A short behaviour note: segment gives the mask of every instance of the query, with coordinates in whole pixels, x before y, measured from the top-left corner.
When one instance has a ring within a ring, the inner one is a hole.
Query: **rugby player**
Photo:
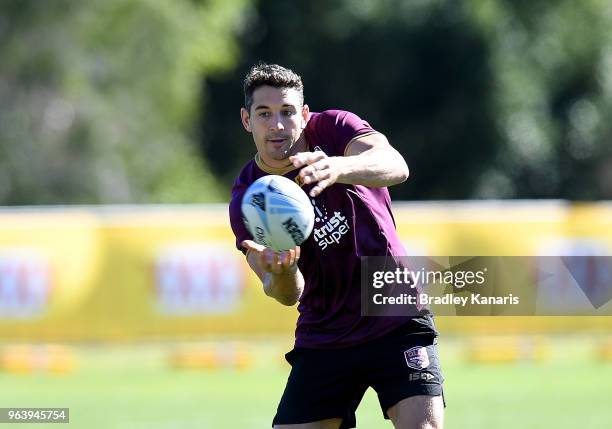
[[[292,368],[272,424],[276,428],[351,428],[356,426],[355,411],[367,388],[372,387],[377,393],[383,415],[391,420],[396,428],[442,428],[444,408],[441,375],[436,340],[437,334],[431,315],[411,317],[361,317],[360,256],[399,256],[406,255],[395,229],[387,187],[406,181],[409,173],[405,160],[389,143],[385,136],[355,114],[340,110],[312,112],[304,101],[302,80],[296,73],[279,65],[259,63],[248,72],[244,81],[245,103],[240,112],[243,126],[253,137],[257,152],[241,171],[233,187],[229,213],[238,248],[246,254],[248,263],[261,280],[264,292],[282,304],[290,306],[299,303],[294,348],[285,356]],[[281,175],[296,181],[311,198],[316,215],[313,233],[301,246],[282,252],[275,252],[256,243],[243,223],[240,206],[243,194],[252,182],[267,174]]]

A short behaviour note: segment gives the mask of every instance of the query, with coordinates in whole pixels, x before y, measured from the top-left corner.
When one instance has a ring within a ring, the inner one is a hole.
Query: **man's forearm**
[[[291,306],[295,304],[300,297],[304,287],[304,280],[302,274],[298,268],[293,272],[288,272],[281,274],[265,273],[263,280],[264,291],[267,295],[275,299],[283,305]]]
[[[363,185],[371,187],[382,187],[389,186],[404,182],[408,177],[408,168],[402,156],[395,149],[383,148],[380,149],[374,148],[358,155],[339,157],[334,157],[333,162],[337,163],[339,170],[338,183]]]

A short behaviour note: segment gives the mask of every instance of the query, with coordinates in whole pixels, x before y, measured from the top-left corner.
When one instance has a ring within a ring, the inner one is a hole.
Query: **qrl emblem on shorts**
[[[404,352],[404,356],[408,367],[413,369],[420,370],[427,368],[430,364],[429,357],[426,348],[418,346],[409,349]]]

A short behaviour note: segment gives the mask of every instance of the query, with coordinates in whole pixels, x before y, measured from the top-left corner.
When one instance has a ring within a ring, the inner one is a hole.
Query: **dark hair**
[[[291,70],[276,64],[268,64],[260,61],[251,68],[245,77],[244,82],[244,86],[245,108],[250,111],[253,100],[253,93],[259,86],[269,86],[279,88],[291,88],[295,89],[299,92],[302,104],[304,99],[303,94],[303,84],[300,76]]]

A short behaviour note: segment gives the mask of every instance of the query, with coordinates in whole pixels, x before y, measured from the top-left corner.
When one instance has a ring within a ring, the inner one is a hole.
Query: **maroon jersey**
[[[335,348],[350,346],[365,342],[383,335],[409,320],[414,326],[414,332],[434,333],[431,317],[412,318],[398,317],[361,317],[361,256],[404,256],[405,251],[397,235],[391,209],[391,201],[387,188],[374,188],[358,185],[334,184],[314,198],[310,198],[314,207],[315,221],[312,234],[301,246],[301,253],[298,266],[304,277],[305,285],[298,307],[299,315],[296,328],[296,347]],[[375,133],[368,123],[351,112],[330,110],[319,113],[312,113],[303,132],[310,151],[321,150],[329,156],[343,156],[349,142],[355,138]],[[290,166],[285,169],[270,169],[256,156],[242,170],[233,187],[229,210],[231,225],[236,238],[236,245],[242,252],[241,241],[253,238],[244,225],[240,208],[243,195],[250,184],[259,178],[268,174],[278,174],[294,180],[300,170]],[[314,184],[301,186],[307,194]]]

